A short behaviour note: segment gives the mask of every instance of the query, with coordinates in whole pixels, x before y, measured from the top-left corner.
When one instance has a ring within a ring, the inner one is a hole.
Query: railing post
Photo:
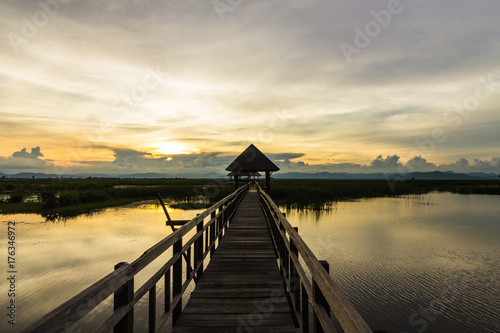
[[[179,295],[179,301],[173,310],[172,320],[172,324],[174,327],[181,314],[182,310],[182,261],[183,259],[181,254],[178,259],[173,265],[172,288],[172,295],[174,300]],[[182,250],[182,238],[173,244],[173,255],[180,254]]]
[[[209,231],[208,229],[204,231],[204,252],[203,250],[204,254],[207,250],[209,246]]]
[[[196,277],[199,281],[203,273],[204,268],[203,261],[203,232],[195,242],[195,266],[201,265],[196,273]],[[202,231],[203,229],[203,220],[197,224],[196,231],[197,233]]]
[[[300,309],[300,279],[297,270],[293,261],[290,256],[290,275],[291,295],[294,300],[295,308],[298,312]],[[299,258],[298,250],[291,236],[290,238],[290,246],[292,254]],[[292,228],[298,233],[298,227]]]
[[[309,331],[309,298],[306,289],[305,285],[301,282],[301,313],[302,317],[301,319],[303,324],[302,329],[302,333],[308,333]]]
[[[156,331],[156,285],[155,285],[150,289],[149,294],[149,333],[155,333]]]
[[[134,279],[133,277],[129,280],[120,288],[114,293],[114,311],[115,311],[122,306],[128,305],[133,299],[134,295]],[[113,333],[132,333],[133,331],[134,311],[134,307],[114,326]],[[113,268],[117,269],[124,265],[128,265],[128,263],[120,262]]]
[[[319,305],[323,307],[328,315],[329,317],[330,315],[330,307],[321,291],[313,278],[313,288],[314,302]],[[324,332],[317,316],[315,312],[314,314],[314,319],[313,323],[314,327],[314,332]],[[326,271],[328,274],[329,272],[329,263],[325,260],[319,260],[320,263]]]
[[[221,205],[218,209],[219,218],[218,216],[217,220],[217,224],[218,226],[217,230],[217,234],[221,233],[222,234],[218,237],[224,236],[222,235],[224,234],[220,232],[223,230],[223,208]],[[219,237],[219,242],[220,242],[220,238]]]
[[[286,235],[286,231],[284,226],[278,216],[277,212],[274,212],[275,217],[279,224],[279,228],[278,232],[279,236],[280,252],[280,269],[282,270],[282,274],[286,277],[286,263],[285,265],[286,257],[286,248],[284,239],[282,238],[281,231]],[[286,290],[286,285],[285,288]]]
[[[170,269],[165,273],[164,280],[164,294],[165,292],[164,299],[164,312],[167,313],[170,311],[171,301],[171,273]]]
[[[285,240],[283,240],[284,259],[284,272],[285,280],[287,280],[290,282],[289,280],[290,276],[290,270],[289,272],[290,266],[290,254],[288,249],[285,244]],[[286,235],[286,231],[284,230],[283,231]]]
[[[191,258],[192,260],[191,251],[191,246],[187,249],[185,257],[186,263],[186,279],[187,281],[190,277],[192,271]]]
[[[221,219],[222,227],[224,231],[222,232],[225,234],[227,230],[226,211],[226,203],[224,203],[221,207]]]
[[[213,255],[215,250],[215,231],[216,221],[214,220],[216,215],[216,213],[215,211],[211,213],[211,225],[209,226],[210,236],[210,246],[214,245],[213,246],[210,251],[210,257],[211,259]],[[215,221],[212,221],[213,220]]]

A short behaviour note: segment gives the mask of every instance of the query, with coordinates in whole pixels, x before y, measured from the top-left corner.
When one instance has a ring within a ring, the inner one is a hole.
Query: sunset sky
[[[137,0],[83,1],[58,0],[22,1],[7,0],[0,3],[0,141],[0,172],[11,174],[19,172],[124,174],[137,172],[186,173],[221,172],[251,142],[275,161],[283,171],[378,172],[413,171],[500,172],[500,1],[430,0],[373,1],[299,0],[141,1]]]

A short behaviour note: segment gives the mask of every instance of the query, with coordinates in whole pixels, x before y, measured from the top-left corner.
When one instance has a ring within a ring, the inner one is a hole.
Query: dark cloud
[[[210,171],[222,171],[237,157],[225,155],[219,152],[200,153],[190,154],[175,154],[163,155],[158,157],[150,153],[130,149],[110,148],[113,150],[115,159],[111,163],[112,165],[120,168],[122,172],[126,169],[135,170],[139,170],[151,172],[172,172],[170,171],[180,172],[186,169],[191,169],[191,172],[205,172],[207,168]]]
[[[410,160],[406,163],[405,167],[408,169],[417,171],[435,171],[437,167],[436,164],[428,162],[426,159],[421,156],[417,156],[410,158]]]
[[[304,156],[306,154],[302,153],[280,153],[274,154],[270,153],[272,154],[267,154],[268,157],[273,160],[289,160],[299,158]]]
[[[498,168],[499,164],[498,158],[494,158],[490,161],[486,160],[474,159],[474,166],[479,169],[484,170],[494,171],[495,170]]]
[[[388,156],[384,159],[380,154],[376,159],[372,161],[369,167],[369,168],[385,170],[392,170],[401,167],[402,165],[399,161],[400,157],[396,155],[390,156]]]
[[[468,167],[469,165],[469,161],[467,159],[463,158],[459,159],[455,164],[459,167]]]
[[[411,157],[407,162],[401,162],[399,155],[390,155],[385,158],[381,154],[368,164],[342,163],[315,164],[311,165],[300,161],[294,162],[287,160],[275,162],[284,172],[298,171],[305,172],[336,172],[359,173],[394,173],[392,172],[403,173],[416,172],[451,171],[461,173],[472,173],[477,172],[496,173],[500,173],[500,158],[494,158],[487,160],[474,159],[472,164],[467,159],[463,158],[452,164],[438,164],[430,162],[422,156],[417,156]]]
[[[303,171],[310,165],[302,161],[293,162],[295,161],[290,161],[290,159],[285,159],[280,161],[275,159],[274,163],[279,167],[281,171],[293,171],[296,169],[300,169]]]
[[[238,156],[217,152],[205,152],[190,154],[153,155],[152,153],[131,149],[115,148],[107,146],[101,146],[113,151],[115,159],[111,162],[101,161],[80,161],[79,166],[57,169],[62,173],[94,173],[119,174],[131,172],[153,172],[178,175],[185,173],[204,175],[211,172],[224,173],[226,167]],[[500,173],[500,156],[489,159],[471,159],[461,158],[451,164],[437,164],[429,161],[422,156],[414,156],[404,163],[398,155],[389,155],[385,157],[379,155],[368,164],[344,163],[311,164],[300,160],[292,161],[304,157],[304,153],[267,154],[283,172],[335,172],[360,173],[425,172],[440,171]],[[20,170],[53,173],[54,164],[52,160],[44,160],[40,147],[33,148],[29,154],[25,148],[16,152],[10,157],[0,157],[0,166],[3,172],[14,173]]]
[[[37,148],[31,148],[31,153],[28,153],[26,148],[24,148],[20,151],[18,151],[14,152],[11,156],[14,158],[26,158],[37,159],[44,156],[41,152],[41,148],[39,147],[35,147]]]
[[[0,167],[2,172],[9,173],[16,173],[22,171],[45,172],[49,172],[49,168],[53,166],[52,162],[39,158],[44,156],[41,152],[41,147],[36,147],[31,149],[31,153],[27,152],[27,148],[24,148],[19,151],[14,152],[10,157],[0,157]]]
[[[115,159],[112,164],[123,168],[136,169],[158,168],[162,167],[166,167],[167,157],[154,158],[152,154],[138,151],[130,149],[122,149],[114,148],[114,155]]]

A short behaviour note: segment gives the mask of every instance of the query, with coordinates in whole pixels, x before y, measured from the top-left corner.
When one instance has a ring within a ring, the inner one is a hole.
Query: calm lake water
[[[299,228],[299,233],[319,259],[329,260],[331,275],[372,328],[392,332],[499,332],[500,322],[500,196],[462,195],[447,193],[433,193],[428,195],[397,198],[381,198],[339,203],[328,212],[306,212],[287,211],[287,217],[291,224]]]
[[[497,332],[500,325],[500,265],[500,196],[461,195],[445,193],[434,193],[427,195],[396,198],[381,198],[339,203],[322,212],[285,210],[291,224],[299,228],[299,233],[318,257],[329,261],[331,275],[372,328],[394,332]],[[0,298],[4,314],[0,323],[0,332],[16,332],[112,271],[115,264],[121,261],[132,262],[147,249],[169,234],[161,207],[150,204],[107,209],[91,216],[80,216],[66,221],[48,222],[38,215],[22,214],[0,216],[5,231],[9,221],[16,221],[17,319],[15,328],[7,324],[6,311],[8,283],[5,277],[0,280]],[[186,211],[170,209],[172,219],[191,219],[201,210]],[[2,231],[0,242],[6,246],[0,257],[4,268],[7,261],[7,233]],[[108,299],[96,315],[96,320],[110,312],[111,299]],[[148,270],[136,277],[136,287],[147,279]],[[147,331],[141,326],[147,321],[142,319],[136,327],[137,332]],[[138,310],[136,317],[141,317],[145,310]],[[155,263],[149,273],[161,264]]]

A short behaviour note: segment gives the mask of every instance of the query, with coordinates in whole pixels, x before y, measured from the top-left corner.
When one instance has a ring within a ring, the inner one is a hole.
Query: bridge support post
[[[115,311],[122,306],[126,306],[128,304],[133,300],[134,294],[134,278],[132,277],[131,279],[124,283],[125,284],[114,293],[114,311]],[[134,308],[131,308],[129,312],[114,326],[113,333],[133,333],[134,312]],[[129,265],[125,262],[121,262],[114,266],[115,270],[119,268],[124,265]]]

